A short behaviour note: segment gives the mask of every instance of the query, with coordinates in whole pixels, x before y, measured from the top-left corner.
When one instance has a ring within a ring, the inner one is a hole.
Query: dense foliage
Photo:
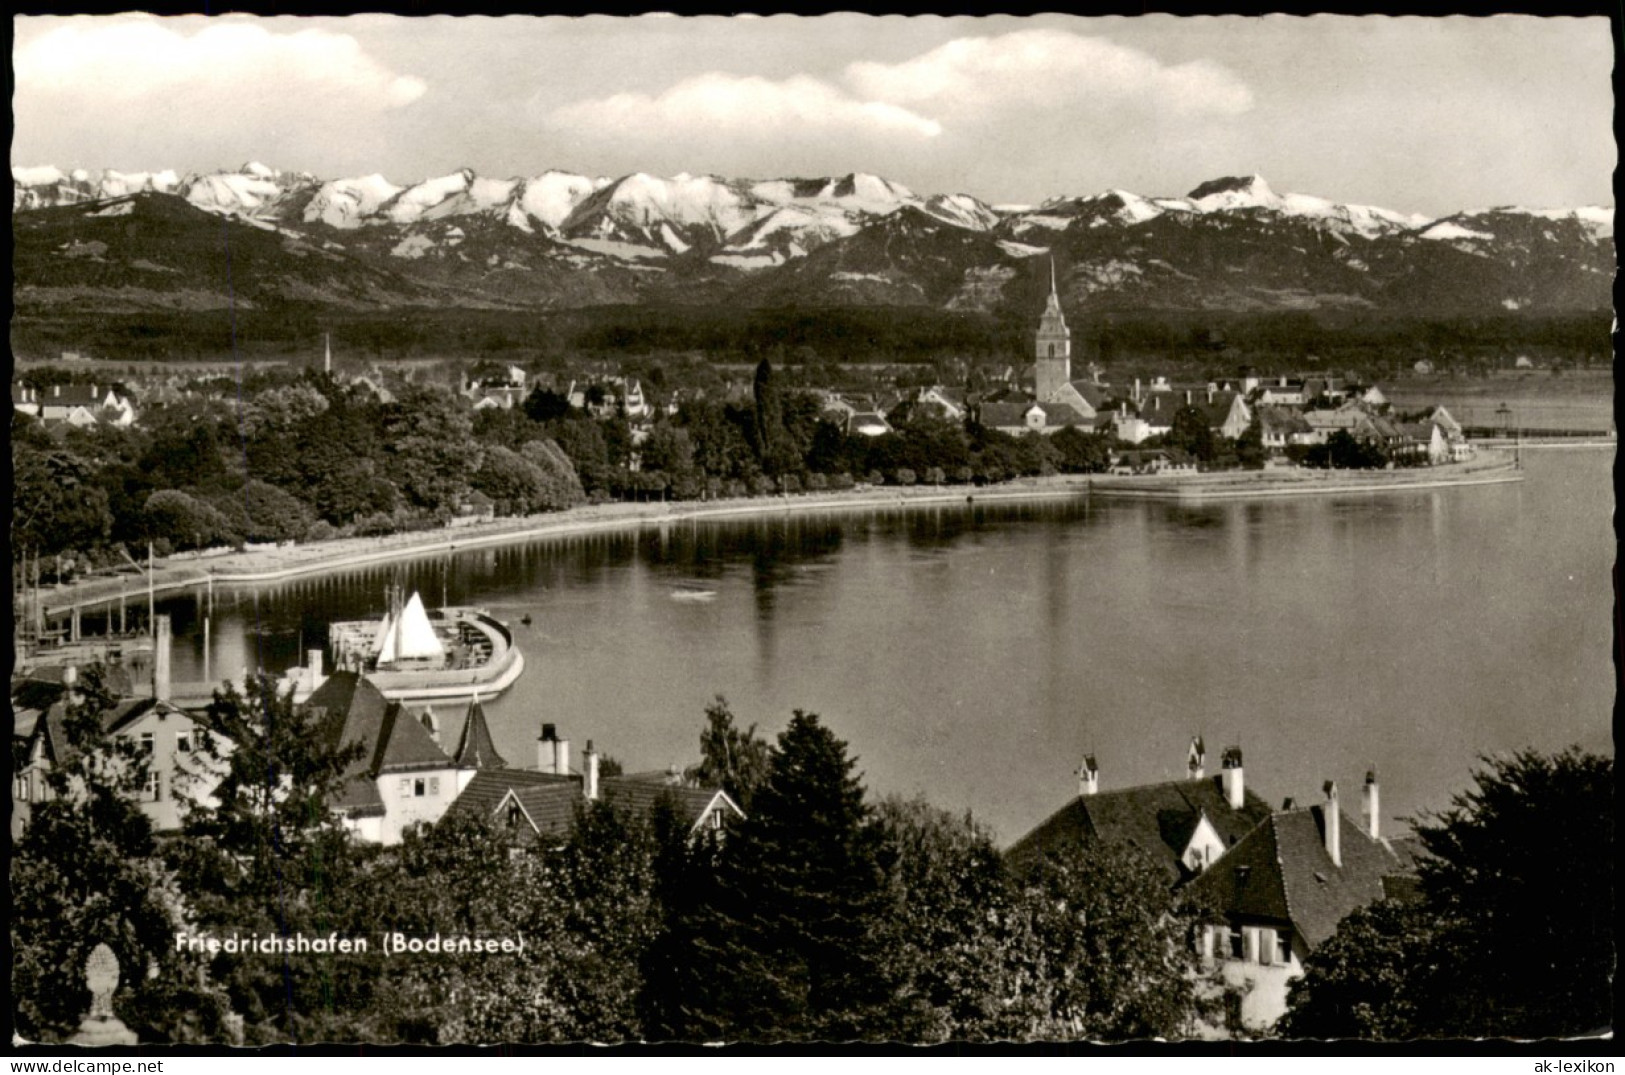
[[[1553,757],[1529,751],[1486,760],[1473,789],[1455,796],[1452,807],[1418,830],[1426,855],[1420,864],[1420,895],[1411,903],[1379,903],[1346,919],[1332,939],[1310,956],[1304,977],[1294,984],[1282,1031],[1291,1036],[1401,1039],[1443,1037],[1565,1037],[1601,1033],[1610,1027],[1614,1011],[1614,780],[1612,759],[1571,749]]]
[[[182,833],[160,844],[127,794],[141,770],[108,763],[119,749],[98,732],[101,694],[75,708],[79,761],[61,770],[63,797],[39,807],[13,868],[18,1030],[29,1039],[59,1040],[72,1033],[87,1001],[75,971],[97,939],[114,945],[127,972],[114,1009],[146,1041],[461,1043],[656,1040],[1019,1040],[1187,1033],[1195,1012],[1184,911],[1157,872],[1110,848],[1078,851],[1019,878],[1010,873],[985,828],[917,801],[868,799],[847,746],[815,715],[797,712],[771,745],[737,726],[721,699],[706,714],[700,770],[752,804],[747,819],[720,831],[692,832],[671,803],[631,814],[611,800],[582,804],[566,839],[522,852],[485,821],[453,815],[386,848],[356,843],[322,806],[354,759],[322,734],[317,719],[255,679],[245,695],[221,694],[211,712],[218,731],[194,749],[226,776],[212,800],[193,803]],[[176,953],[173,933],[372,938],[370,950],[345,954]],[[523,938],[523,952],[437,956],[383,955],[380,935]]]

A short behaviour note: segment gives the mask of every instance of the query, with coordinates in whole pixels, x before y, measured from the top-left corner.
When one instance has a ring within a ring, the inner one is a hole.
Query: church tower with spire
[[[1070,331],[1067,326],[1059,302],[1053,259],[1051,259],[1051,289],[1036,335],[1035,387],[1037,399],[1041,402],[1054,401],[1071,380],[1070,369]]]

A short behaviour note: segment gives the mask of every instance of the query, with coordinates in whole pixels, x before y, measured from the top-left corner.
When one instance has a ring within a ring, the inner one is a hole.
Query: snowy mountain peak
[[[1280,199],[1261,175],[1255,174],[1247,177],[1223,177],[1202,183],[1188,194],[1187,198],[1201,210],[1249,208],[1274,208],[1279,206]]]

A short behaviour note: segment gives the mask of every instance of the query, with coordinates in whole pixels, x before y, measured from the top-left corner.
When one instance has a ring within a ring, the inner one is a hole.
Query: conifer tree
[[[767,784],[754,797],[751,814],[726,844],[719,864],[716,903],[699,914],[693,940],[696,993],[681,1036],[736,1040],[847,1040],[886,1036],[879,1019],[885,991],[877,929],[885,889],[877,860],[877,833],[845,743],[820,724],[818,716],[797,710],[773,751]]]

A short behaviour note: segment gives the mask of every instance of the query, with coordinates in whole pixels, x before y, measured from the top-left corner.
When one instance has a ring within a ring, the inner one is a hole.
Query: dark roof
[[[699,788],[652,781],[635,777],[612,777],[603,779],[600,784],[602,798],[642,815],[651,815],[660,802],[668,802],[691,827],[699,822],[711,805],[721,797],[719,808],[729,810],[738,816],[744,816],[727,796],[716,788]]]
[[[1187,874],[1180,857],[1203,814],[1228,846],[1237,842],[1271,815],[1267,802],[1249,789],[1244,791],[1242,808],[1234,811],[1229,805],[1217,776],[1194,780],[1173,781],[1103,792],[1074,799],[1015,843],[1006,855],[1019,866],[1053,849],[1097,839],[1133,845],[1153,857],[1175,883]]]
[[[1024,400],[1017,402],[986,402],[981,405],[979,419],[983,426],[997,428],[1001,427],[1024,426],[1026,413],[1031,410],[1033,405],[1030,401]]]
[[[458,766],[481,769],[506,768],[506,762],[497,751],[481,705],[477,699],[470,704],[462,733],[453,757]]]
[[[1095,382],[1089,379],[1081,379],[1069,381],[1071,387],[1078,392],[1089,405],[1099,411],[1107,404],[1110,396],[1110,387]]]
[[[1341,866],[1334,865],[1324,846],[1325,805],[1275,813],[1198,877],[1192,888],[1212,895],[1218,907],[1232,917],[1288,922],[1312,949],[1329,938],[1345,915],[1386,895],[1385,877],[1392,881],[1411,872],[1410,864],[1385,843],[1372,838],[1345,813],[1339,811]]]
[[[453,764],[423,725],[408,713],[403,705],[387,700],[373,683],[355,671],[341,671],[331,674],[305,702],[307,708],[326,710],[323,731],[333,746],[363,743],[364,751],[346,772],[347,781],[333,806],[355,816],[380,814],[385,810],[374,781],[381,772],[429,768],[451,768]]]
[[[578,804],[583,799],[581,777],[550,774],[524,770],[505,770],[483,770],[475,774],[446,812],[446,817],[459,816],[475,817],[489,820],[502,806],[511,792],[538,835],[563,837],[570,831]]]
[[[1044,413],[1047,426],[1092,425],[1092,421],[1087,417],[1071,402],[1040,402],[1036,404]]]
[[[53,765],[60,765],[72,758],[75,752],[69,742],[66,731],[67,697],[59,697],[36,721],[35,733],[43,739],[46,756]],[[115,734],[148,712],[160,707],[170,713],[178,713],[195,720],[199,719],[171,704],[149,697],[125,697],[100,714],[101,727],[108,734]]]
[[[105,385],[66,384],[35,392],[33,402],[58,406],[99,406],[111,390]]]
[[[1268,405],[1259,405],[1254,412],[1264,432],[1275,432],[1283,435],[1312,432],[1312,428],[1301,412],[1283,407]]]

